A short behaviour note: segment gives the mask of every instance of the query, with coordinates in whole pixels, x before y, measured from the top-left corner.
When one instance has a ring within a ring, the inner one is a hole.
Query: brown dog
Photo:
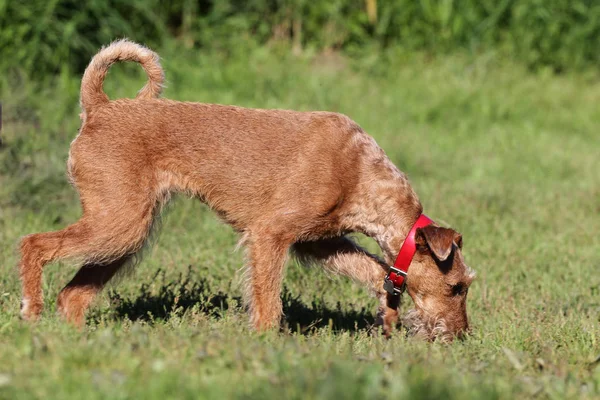
[[[384,277],[412,226],[423,210],[405,175],[394,166],[373,139],[348,117],[334,113],[251,109],[221,105],[177,102],[158,98],[165,77],[155,52],[124,39],[102,49],[93,59],[83,75],[81,90],[82,126],[70,149],[68,172],[73,185],[78,189],[83,210],[82,219],[62,230],[25,236],[21,241],[22,318],[36,320],[43,309],[41,282],[43,266],[58,259],[73,258],[85,264],[58,296],[59,311],[72,323],[83,325],[86,310],[97,293],[140,250],[150,232],[155,217],[174,190],[188,193],[204,201],[238,232],[248,250],[249,277],[246,296],[253,326],[259,330],[277,326],[283,313],[280,295],[284,265],[290,247],[302,260],[319,262],[329,269],[366,284],[381,300],[378,321],[388,335],[397,321],[399,297],[383,291]],[[407,289],[417,308],[408,315],[414,333],[432,339],[449,340],[467,330],[466,295],[474,273],[462,262],[460,233],[432,225],[416,230],[417,247],[407,279]],[[136,61],[147,71],[149,81],[135,99],[109,100],[101,86],[109,68],[115,61]],[[359,231],[377,240],[388,264],[359,247],[343,235]]]

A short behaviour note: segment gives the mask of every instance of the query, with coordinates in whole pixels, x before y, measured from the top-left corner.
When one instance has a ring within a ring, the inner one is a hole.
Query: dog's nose
[[[471,332],[471,329],[468,323],[466,323],[464,327],[460,328],[456,331],[456,338],[460,339],[458,340],[462,340],[466,339]]]

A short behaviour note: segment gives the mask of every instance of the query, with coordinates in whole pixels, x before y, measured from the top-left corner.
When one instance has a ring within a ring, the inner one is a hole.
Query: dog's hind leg
[[[42,311],[43,306],[42,283],[42,274],[44,266],[48,263],[58,259],[66,257],[76,252],[74,248],[78,238],[86,238],[88,230],[84,223],[80,221],[60,231],[34,234],[26,236],[21,240],[20,247],[21,258],[19,264],[19,269],[22,287],[21,316],[25,319],[30,320],[34,320],[38,318]]]
[[[139,192],[122,192],[117,186],[110,189],[97,191],[95,196],[88,192],[81,193],[85,212],[79,221],[63,230],[29,235],[22,239],[20,248],[21,254],[19,268],[22,285],[22,299],[21,314],[24,319],[33,320],[38,319],[43,307],[43,300],[41,282],[43,269],[46,264],[61,259],[74,258],[86,264],[92,264],[98,267],[81,270],[68,288],[83,287],[86,280],[91,285],[101,286],[116,272],[123,259],[136,253],[142,246],[150,230],[157,202],[156,197]],[[90,297],[84,289],[67,296],[67,292],[63,293],[63,310],[71,310],[70,302],[85,304]],[[107,270],[101,273],[96,272],[101,266]],[[95,275],[87,276],[93,270]],[[73,311],[73,315],[80,313]]]
[[[80,268],[80,269],[74,277],[61,291],[58,297],[58,310],[66,320],[77,326],[82,326],[85,321],[85,313],[96,296],[114,275],[128,263],[131,257],[125,256],[107,264],[87,264]]]
[[[295,243],[292,248],[295,255],[301,263],[308,264],[315,263],[323,265],[327,270],[347,276],[360,283],[366,284],[370,291],[374,293],[380,301],[380,305],[377,316],[376,325],[382,325],[386,335],[390,334],[398,319],[399,296],[388,295],[383,288],[383,283],[388,267],[379,257],[370,253],[347,237],[336,237],[338,238],[324,239],[315,241]]]

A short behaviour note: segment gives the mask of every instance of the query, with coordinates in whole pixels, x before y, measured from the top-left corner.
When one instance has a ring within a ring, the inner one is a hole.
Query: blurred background
[[[600,2],[593,0],[335,0],[326,1],[288,0],[176,0],[165,2],[154,0],[98,0],[84,1],[58,0],[50,1],[32,0],[25,2],[2,0],[0,4],[0,65],[5,80],[7,71],[19,71],[41,81],[46,74],[63,72],[81,73],[92,55],[101,46],[119,37],[127,37],[154,47],[171,46],[173,41],[188,49],[216,48],[225,50],[240,46],[246,47],[284,45],[295,53],[338,51],[358,56],[397,46],[407,50],[425,50],[436,54],[463,51],[474,53],[493,51],[517,60],[532,68],[546,67],[558,72],[575,68],[598,67],[600,59]]]

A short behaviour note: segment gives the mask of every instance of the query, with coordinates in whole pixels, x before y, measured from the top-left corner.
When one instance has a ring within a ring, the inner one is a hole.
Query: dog
[[[81,79],[81,127],[70,148],[67,166],[71,183],[79,192],[83,215],[78,221],[62,230],[25,236],[20,243],[19,271],[22,284],[21,317],[28,321],[38,320],[43,308],[41,281],[44,265],[60,259],[75,259],[83,266],[58,295],[58,310],[66,320],[78,326],[85,324],[85,313],[96,295],[116,273],[131,262],[144,244],[161,209],[173,192],[184,192],[203,201],[241,235],[240,243],[247,248],[247,279],[245,297],[252,325],[257,331],[276,328],[282,317],[281,289],[284,266],[289,253],[306,263],[316,263],[365,285],[380,301],[376,322],[389,337],[398,322],[400,295],[405,289],[416,306],[404,319],[412,334],[431,340],[451,341],[469,331],[465,300],[475,273],[463,262],[461,235],[452,229],[441,227],[429,220],[424,226],[415,224],[422,219],[422,206],[407,177],[388,158],[372,137],[347,116],[336,113],[253,109],[223,105],[173,101],[159,98],[165,77],[157,53],[124,38],[103,48],[94,56]],[[102,84],[111,65],[120,60],[140,63],[149,79],[135,99],[108,100]],[[383,259],[364,250],[346,234],[360,232],[374,239],[382,249]],[[409,257],[402,268],[389,267],[401,252]]]

